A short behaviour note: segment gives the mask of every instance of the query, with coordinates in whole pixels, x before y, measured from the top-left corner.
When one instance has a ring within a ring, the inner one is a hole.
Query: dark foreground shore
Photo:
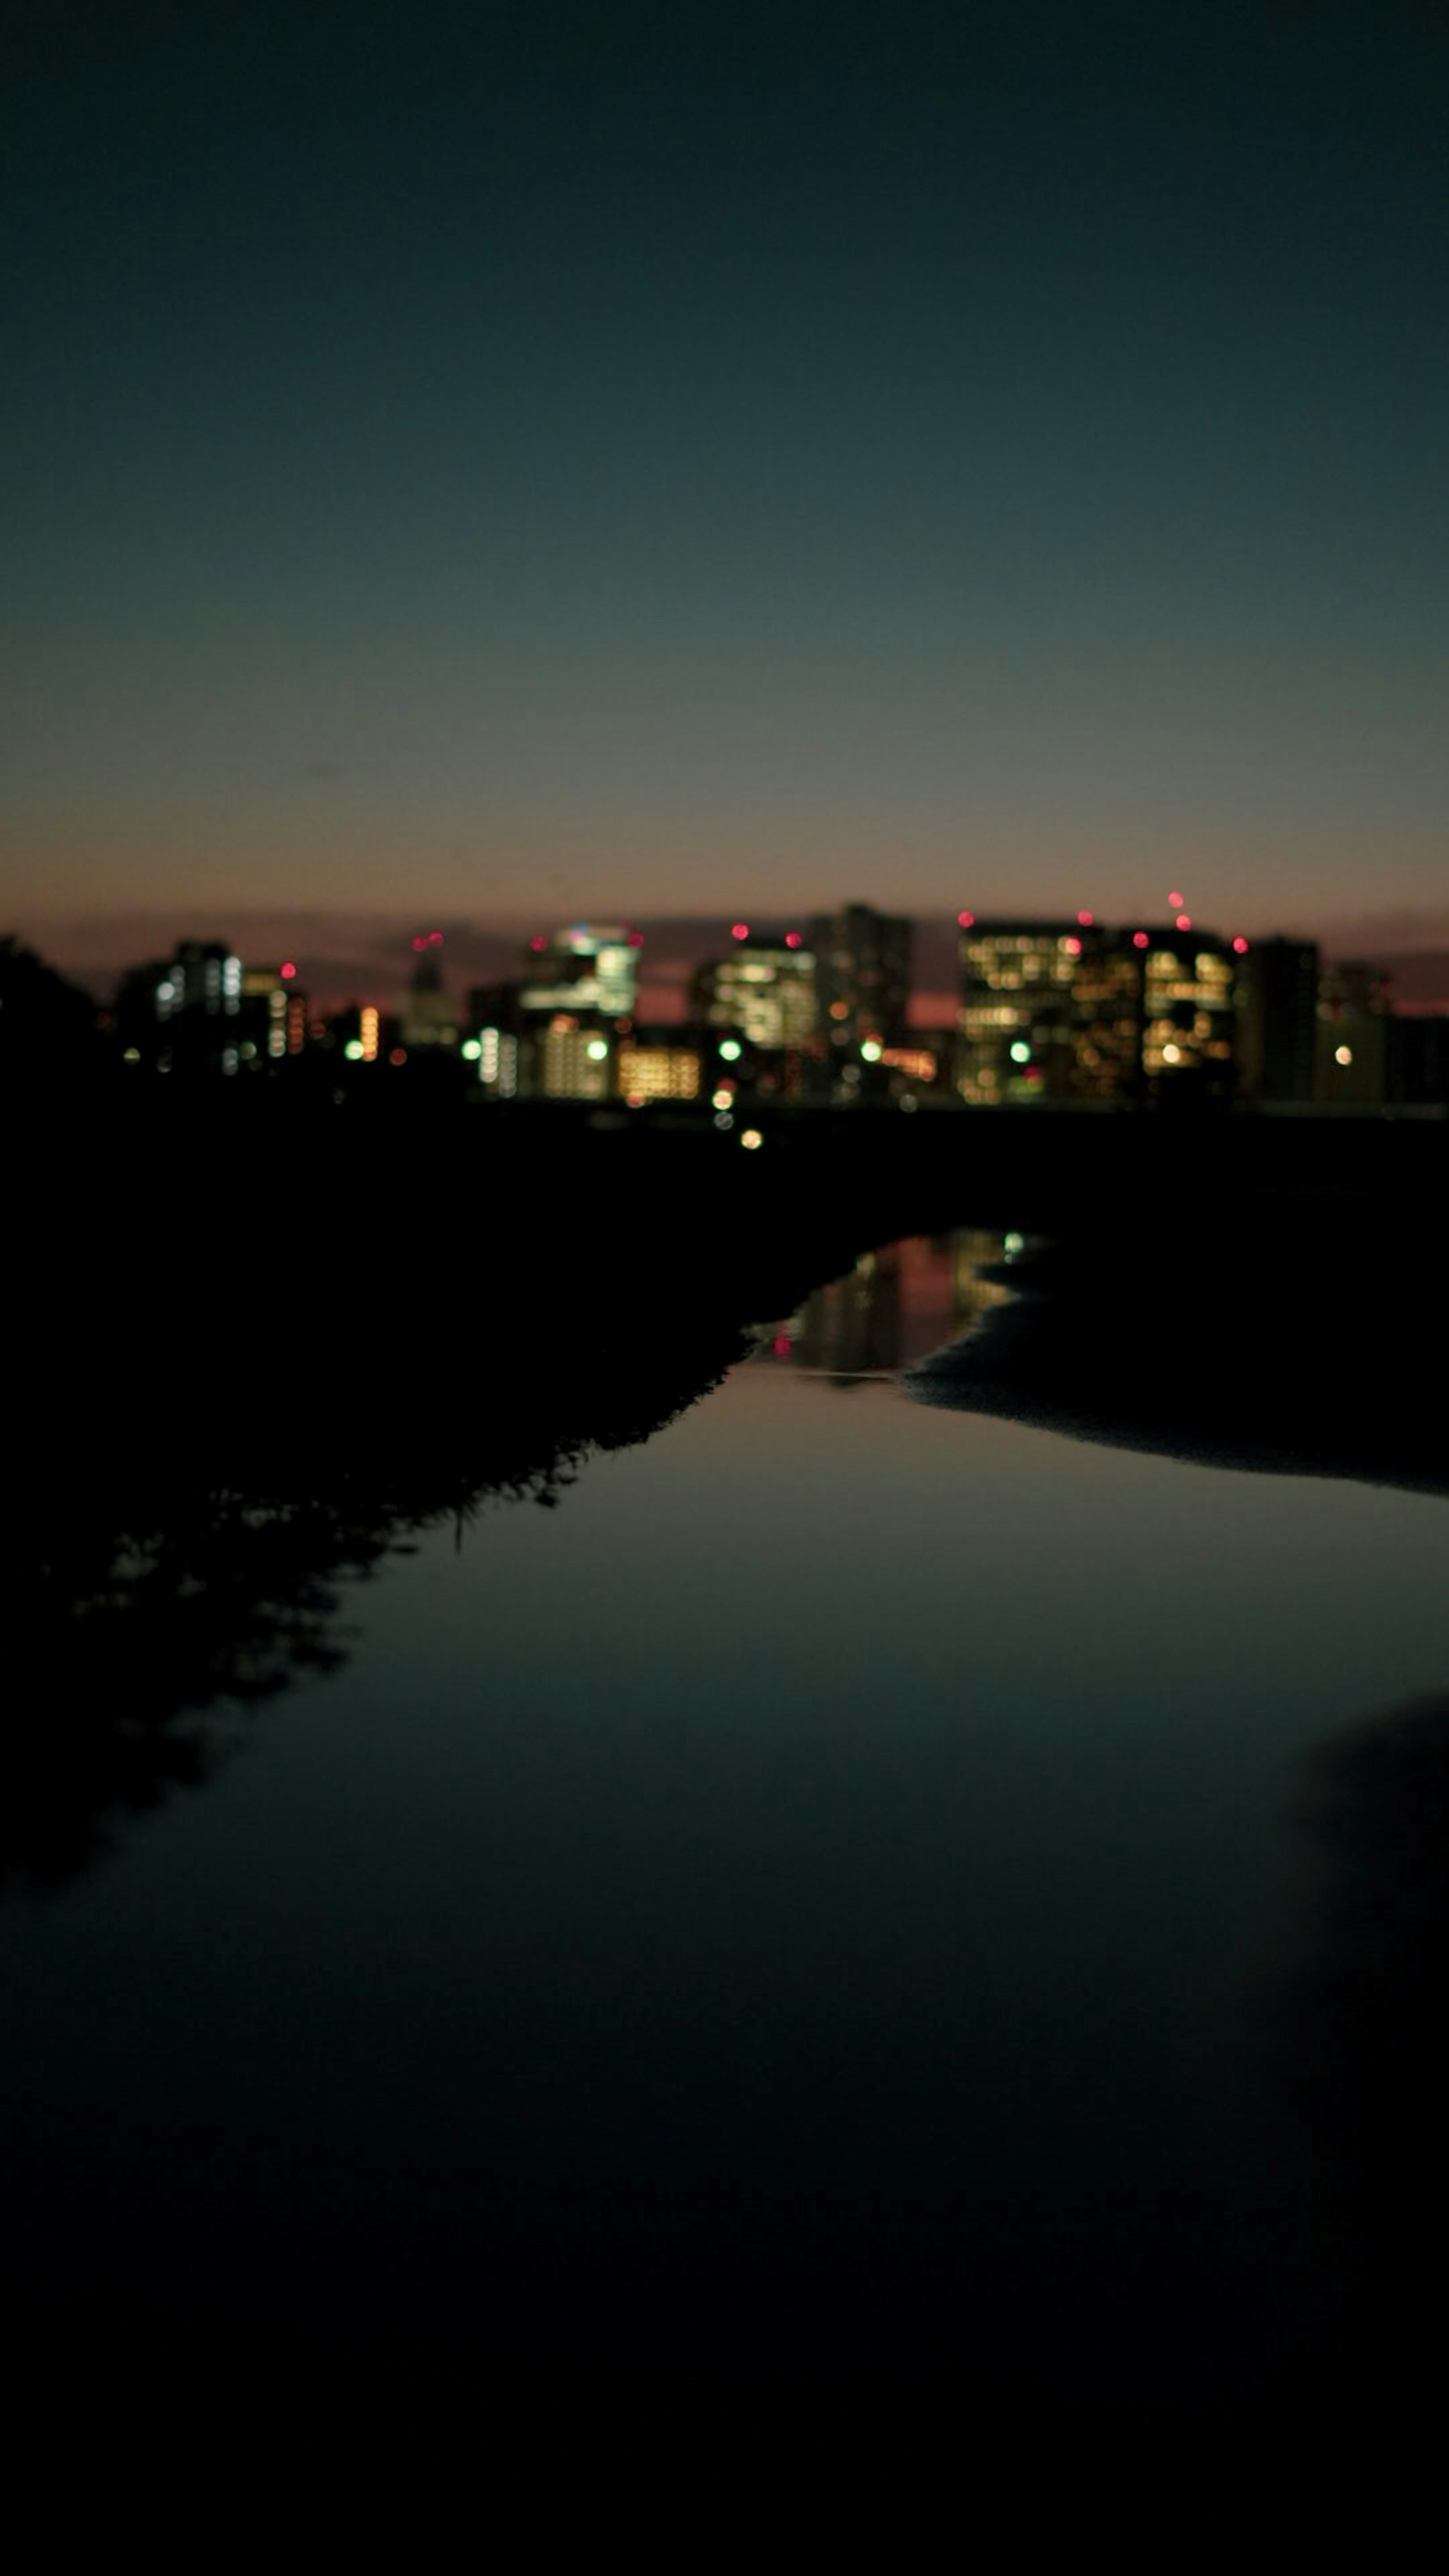
[[[592,1452],[642,1442],[720,1380],[757,1326],[786,1314],[870,1246],[963,1223],[1021,1230],[1013,1306],[913,1377],[917,1395],[1104,1441],[1241,1466],[1449,1489],[1449,1419],[1442,1319],[1449,1128],[1435,1122],[1172,1121],[761,1113],[758,1149],[705,1121],[407,1100],[382,1113],[362,1095],[299,1105],[269,1096],[152,1096],[21,1124],[12,1161],[11,1353],[0,1578],[30,1678],[7,1729],[1,1877],[53,1884],[87,1864],[115,1815],[205,1774],[215,1754],[196,1711],[267,1698],[301,1667],[335,1658],[338,1586],[440,1520],[463,1524],[492,1496],[551,1503]]]

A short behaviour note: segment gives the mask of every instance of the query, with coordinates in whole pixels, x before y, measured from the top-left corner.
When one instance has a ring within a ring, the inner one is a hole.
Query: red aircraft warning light
[[[1169,892],[1169,907],[1175,912],[1183,908],[1185,904],[1185,896],[1179,891]]]
[[[1084,910],[1078,911],[1077,918],[1079,926],[1085,927],[1093,925],[1094,916],[1091,910]]]
[[[644,943],[644,936],[642,932],[636,930],[629,932],[627,943],[630,947],[635,948],[641,947]]]
[[[280,968],[280,975],[283,980],[290,980],[296,977],[297,969],[295,963],[290,960],[282,964]]]
[[[1133,934],[1133,945],[1139,949],[1146,948],[1149,944],[1148,933],[1140,930]]]
[[[731,936],[738,941],[743,941],[749,937],[749,925],[741,920],[731,925]]]
[[[798,931],[790,931],[785,934],[785,946],[789,949],[798,949],[803,945],[802,936]]]
[[[1236,935],[1231,943],[1235,954],[1242,955],[1248,953],[1249,943],[1245,936]]]
[[[974,913],[968,910],[964,910],[958,913],[958,926],[964,929],[968,929],[974,925],[975,919]]]
[[[1176,926],[1179,931],[1186,932],[1190,931],[1192,927],[1191,917],[1185,912],[1180,912],[1176,919]]]

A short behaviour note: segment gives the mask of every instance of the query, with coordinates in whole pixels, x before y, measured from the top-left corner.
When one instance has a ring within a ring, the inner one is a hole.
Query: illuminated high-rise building
[[[992,1106],[1071,1098],[1074,1063],[1074,988],[1087,932],[1073,922],[1042,920],[970,920],[962,924],[959,948],[961,987],[957,1081],[962,1098],[977,1105]]]
[[[634,1011],[641,934],[620,924],[579,923],[556,930],[550,937],[537,936],[525,951],[523,971],[518,987],[518,1006],[527,1014],[595,1012],[606,1018],[628,1018]]]
[[[1236,1024],[1234,954],[1227,942],[1188,926],[1141,930],[1126,934],[1142,959],[1142,1074],[1144,1098],[1164,1104],[1189,1098],[1228,1101],[1234,1089]]]
[[[702,1076],[702,1050],[682,1029],[638,1030],[619,1039],[615,1059],[616,1086],[620,1096],[632,1107],[662,1101],[693,1101],[700,1095]]]
[[[1227,943],[1184,922],[1167,928],[1118,930],[1086,920],[980,920],[965,918],[960,937],[961,993],[957,1085],[963,1099],[982,1106],[1042,1102],[1101,1104],[1231,1097],[1235,1056],[1234,955]]]
[[[711,1028],[735,1030],[754,1048],[771,1051],[807,1049],[814,1045],[819,1029],[815,955],[802,944],[752,942],[742,927],[730,954],[701,966],[693,982],[694,1013]]]
[[[542,1026],[537,1037],[536,1080],[540,1096],[553,1099],[602,1100],[610,1096],[613,1086],[612,1061],[616,1040],[597,1024],[570,1014],[558,1014]]]

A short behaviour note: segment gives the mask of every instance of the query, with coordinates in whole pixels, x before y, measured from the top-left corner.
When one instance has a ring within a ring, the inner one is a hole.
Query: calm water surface
[[[281,2315],[292,2337],[396,2354],[419,2335],[478,2360],[649,2349],[697,2361],[745,2343],[760,2357],[1109,2392],[1275,2388],[1334,2346],[1359,2248],[1334,2183],[1344,2152],[1296,2099],[1308,2038],[1298,2005],[1321,1936],[1322,1868],[1297,1818],[1306,1764],[1334,1731],[1449,1683],[1449,1506],[1396,1492],[1180,1466],[914,1402],[898,1374],[1000,1293],[977,1275],[1002,1240],[965,1236],[883,1254],[779,1327],[714,1393],[645,1447],[592,1462],[556,1510],[500,1504],[461,1537],[441,1532],[349,1596],[350,1660],[268,1708],[208,1789],[133,1823],[88,1878],[6,1913],[6,2148],[35,2330],[60,2308],[213,2327]]]

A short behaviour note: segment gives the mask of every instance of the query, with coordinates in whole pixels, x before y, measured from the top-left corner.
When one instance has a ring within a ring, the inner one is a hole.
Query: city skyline
[[[201,917],[197,906],[182,903],[158,913],[124,913],[35,933],[25,921],[3,925],[105,1000],[124,973],[146,957],[166,955],[184,938],[225,938],[248,958],[293,958],[317,1002],[331,1007],[391,992],[407,981],[419,918],[437,919],[444,931],[442,962],[445,981],[456,990],[515,973],[521,949],[542,923],[551,933],[561,922],[544,908],[510,923],[468,921],[440,908],[435,916],[414,912],[351,919],[286,908],[260,913],[235,905],[219,917]],[[1315,938],[1326,959],[1369,959],[1390,973],[1396,1008],[1449,1009],[1449,906],[1438,941],[1415,941],[1413,920],[1391,911],[1349,922],[1337,940],[1283,921],[1228,923],[1193,897],[1194,916],[1227,936],[1240,929],[1255,942],[1278,936]],[[662,1021],[687,1017],[689,990],[701,964],[727,951],[734,912],[715,916],[640,917],[639,1004],[641,1017]],[[959,1000],[957,914],[911,917],[916,951],[908,1015],[923,1028],[953,1017]],[[979,906],[982,917],[1073,918],[1076,902],[1053,915],[1045,906]],[[767,905],[755,916],[762,929],[806,926],[810,915]],[[1091,907],[1097,918],[1165,922],[1172,910],[1164,896],[1130,917]]]
[[[897,913],[1147,911],[1180,879],[1205,917],[1357,949],[1446,947],[1442,428],[1446,365],[1434,287],[1444,252],[1443,35],[1412,20],[1325,9],[1236,26],[1131,9],[1035,12],[1018,27],[967,11],[731,12],[727,24],[559,4],[513,30],[352,10],[200,21],[181,11],[32,13],[10,84],[9,703],[0,918],[66,961],[104,917],[145,911],[193,931],[247,911],[491,922],[820,909],[847,887]],[[1375,912],[1399,919],[1389,940],[1358,935]]]

